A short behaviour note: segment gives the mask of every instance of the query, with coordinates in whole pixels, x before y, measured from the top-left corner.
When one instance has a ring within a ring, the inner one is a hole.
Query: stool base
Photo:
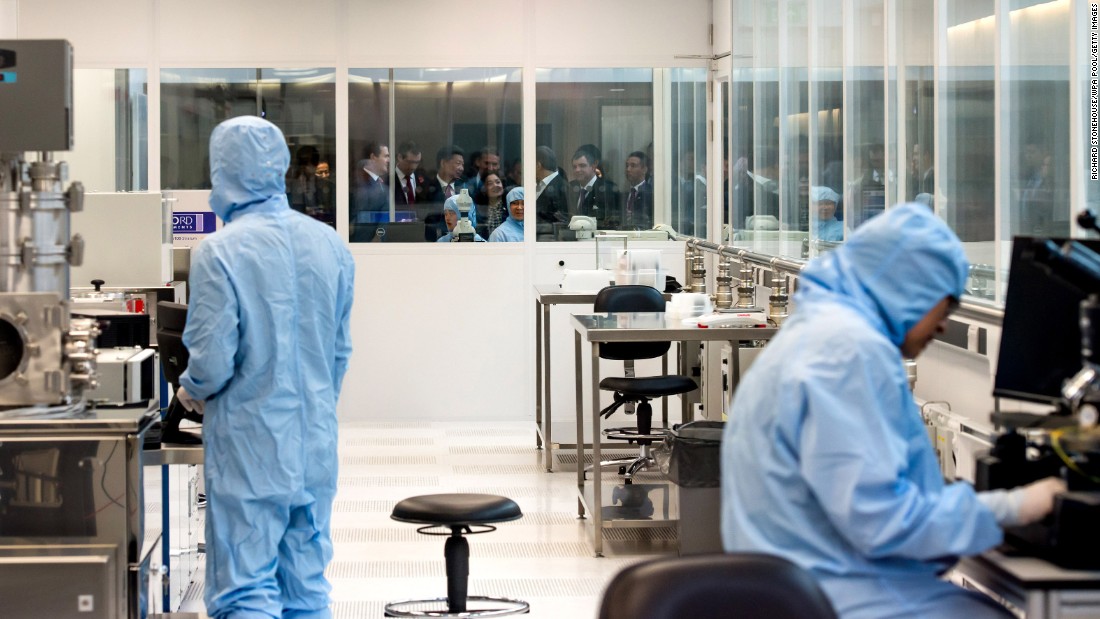
[[[497,598],[478,596],[468,596],[467,601],[469,606],[477,606],[481,603],[493,603],[497,606],[480,609],[470,608],[464,611],[453,613],[449,611],[447,598],[440,598],[420,600],[409,600],[390,603],[385,606],[385,617],[495,617],[515,615],[528,613],[530,609],[528,602],[506,598]],[[439,610],[423,609],[415,609],[431,605],[438,606]]]

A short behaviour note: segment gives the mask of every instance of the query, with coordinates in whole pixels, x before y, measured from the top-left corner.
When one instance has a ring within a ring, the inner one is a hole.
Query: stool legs
[[[452,535],[447,539],[444,550],[447,580],[449,613],[462,613],[466,611],[469,571],[469,545],[462,533],[463,527],[452,527]]]

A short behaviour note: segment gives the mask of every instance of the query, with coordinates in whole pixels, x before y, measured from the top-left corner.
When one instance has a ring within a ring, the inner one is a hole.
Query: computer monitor
[[[387,223],[391,221],[389,210],[385,211],[362,211],[358,213],[356,224],[370,224]],[[416,213],[413,211],[394,211],[393,222],[409,222],[416,221]]]
[[[166,380],[174,386],[178,386],[180,376],[186,368],[189,357],[187,349],[183,344],[183,333],[186,325],[187,309],[186,305],[163,301],[157,303],[157,328],[156,337],[160,356],[161,364]]]
[[[1079,320],[1080,304],[1087,294],[1058,277],[1034,258],[1041,245],[1051,240],[1060,245],[1066,239],[1015,237],[1013,247],[993,396],[1050,404],[1057,404],[1061,398],[1061,388],[1065,380],[1077,373],[1082,367]],[[1095,252],[1100,252],[1100,240],[1075,240]]]
[[[364,224],[354,226],[351,235],[351,242],[425,242],[425,224],[421,222],[399,222],[372,225]]]
[[[156,337],[162,368],[165,378],[174,388],[178,388],[180,377],[187,367],[189,359],[189,353],[183,343],[183,334],[186,326],[187,312],[187,305],[163,301],[157,303],[157,330]],[[179,424],[185,418],[198,422],[202,420],[201,416],[187,412],[175,396],[174,391],[163,424],[161,443],[194,444],[200,443],[201,439],[195,435],[179,430]]]

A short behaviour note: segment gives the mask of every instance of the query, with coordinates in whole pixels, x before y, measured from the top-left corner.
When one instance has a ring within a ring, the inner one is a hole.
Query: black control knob
[[[105,283],[105,281],[101,279],[94,279],[90,282],[94,287],[96,293],[101,292],[101,288]]]
[[[563,260],[559,260],[558,264],[560,267],[564,267],[565,265],[565,261]]]

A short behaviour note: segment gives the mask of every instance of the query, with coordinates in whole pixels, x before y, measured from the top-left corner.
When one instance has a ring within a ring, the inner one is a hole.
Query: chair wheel
[[[625,475],[626,473],[626,466],[620,466],[618,470],[618,474],[621,475]]]
[[[627,485],[632,485],[633,481],[631,478],[626,478],[623,482]]]

